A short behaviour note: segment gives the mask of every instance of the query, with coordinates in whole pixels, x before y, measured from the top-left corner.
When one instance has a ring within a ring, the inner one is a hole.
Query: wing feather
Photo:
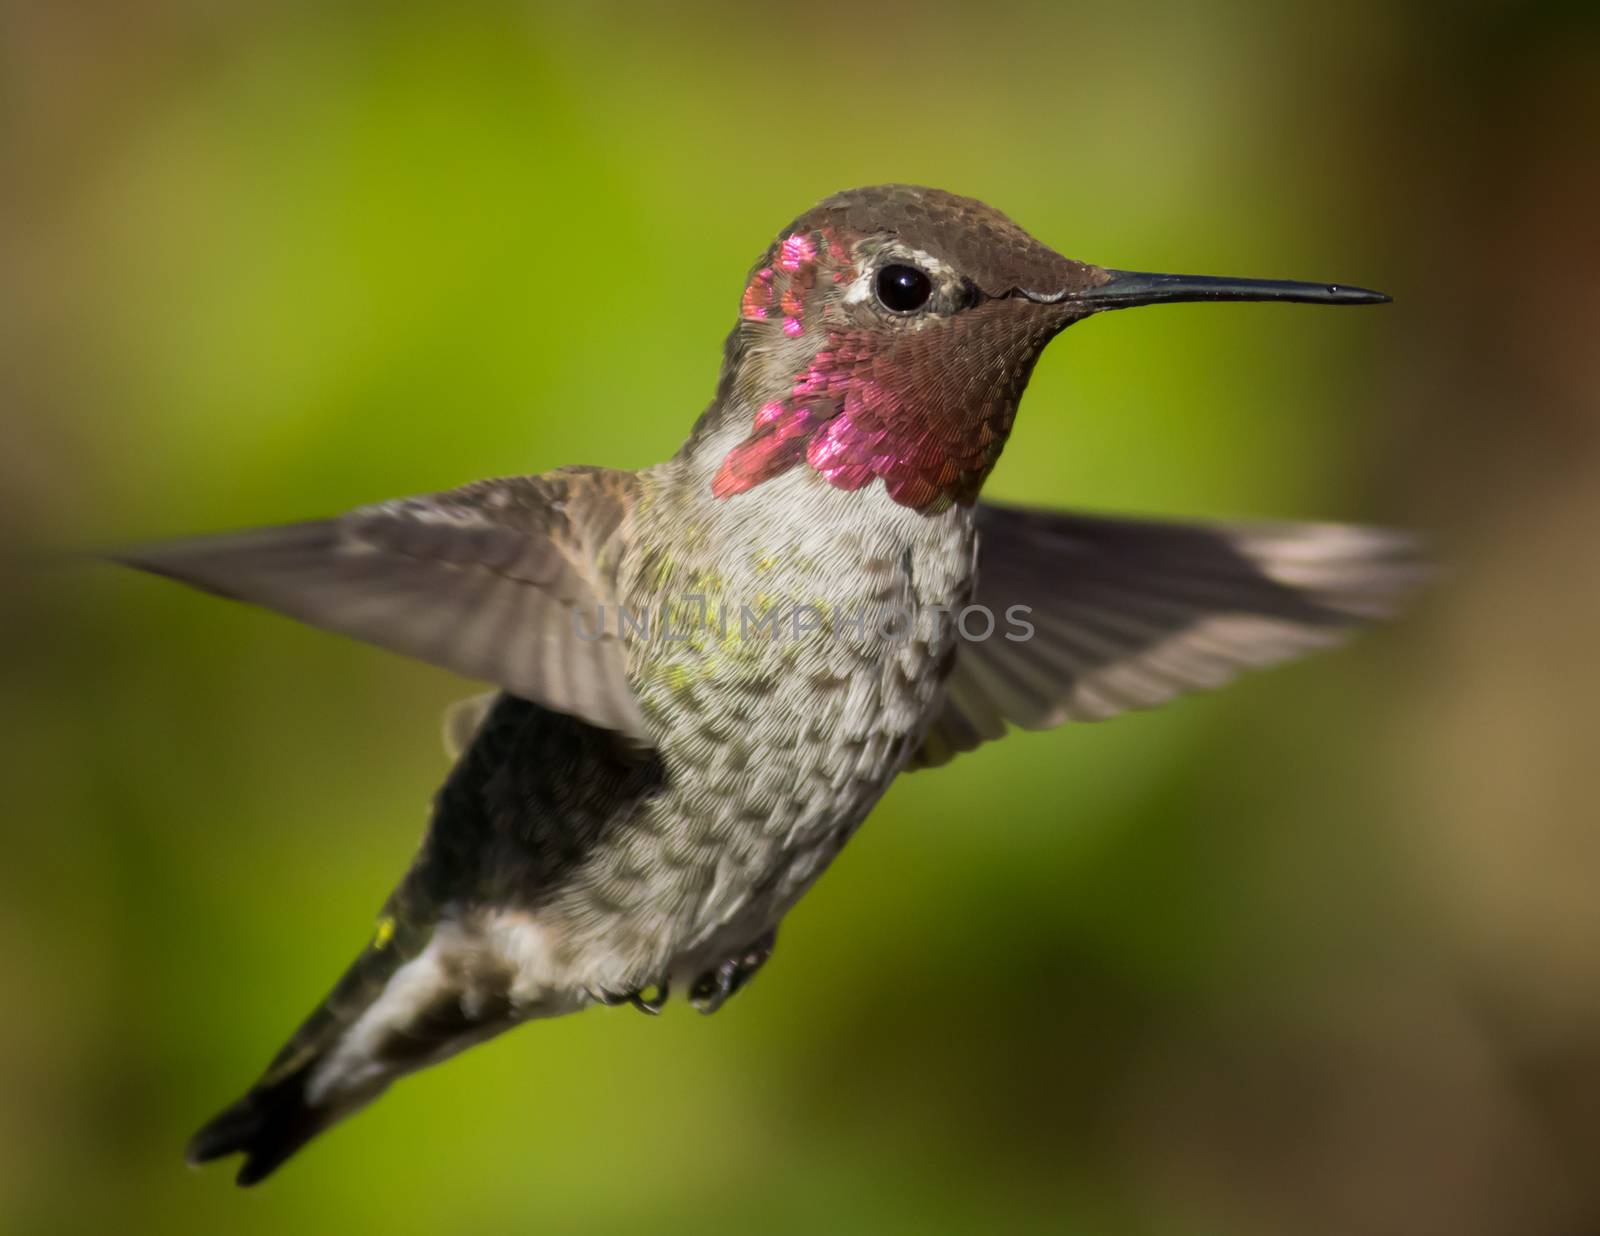
[[[1360,625],[1392,615],[1429,575],[1418,539],[1397,531],[1330,523],[1188,524],[1042,511],[980,503],[976,602],[999,616],[1025,605],[1033,637],[1018,641],[999,636],[961,644],[946,689],[945,702],[912,766],[935,765],[1002,735],[1007,724],[1042,730],[1072,720],[1101,720],[1132,709],[1154,707],[1182,693],[1219,686],[1246,669],[1278,663],[1338,643]]]
[[[624,651],[614,632],[589,641],[579,637],[579,617],[601,605],[614,606],[616,549],[638,483],[633,473],[571,468],[544,476],[485,481],[440,494],[381,503],[330,519],[136,547],[110,555],[119,562],[250,603],[489,682],[511,693],[648,743],[643,721],[626,678]]]

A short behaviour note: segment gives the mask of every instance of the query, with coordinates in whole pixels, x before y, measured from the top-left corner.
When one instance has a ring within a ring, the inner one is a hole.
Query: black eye
[[[889,310],[900,313],[909,313],[923,306],[930,297],[932,290],[931,281],[926,273],[913,266],[896,264],[885,266],[876,275],[875,288],[878,300]]]

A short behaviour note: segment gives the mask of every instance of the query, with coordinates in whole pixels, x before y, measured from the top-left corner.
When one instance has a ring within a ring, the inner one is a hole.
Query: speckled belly
[[[644,713],[657,731],[667,784],[588,863],[571,890],[562,928],[610,991],[691,978],[771,929],[827,866],[909,758],[937,705],[956,633],[933,607],[961,605],[971,589],[970,527],[955,520],[872,530],[847,568],[785,571],[779,596],[760,572],[702,569],[691,572],[709,618],[702,636],[635,648],[632,670]],[[740,608],[763,590],[781,610],[812,603],[823,613],[820,628],[765,637],[740,624]],[[701,603],[697,601],[678,629],[694,629]]]
[[[691,977],[774,926],[824,869],[887,788],[930,718],[940,681],[937,647],[918,643],[886,649],[876,660],[852,653],[856,665],[844,666],[831,657],[802,657],[762,682],[745,675],[700,680],[695,690],[677,687],[680,714],[661,750],[668,772],[666,790],[641,808],[613,844],[594,856],[584,880],[611,908],[594,941],[597,951],[614,955],[632,973],[618,987]]]
[[[776,925],[836,855],[888,787],[924,729],[936,699],[940,678],[937,660],[925,650],[907,651],[903,657],[887,658],[876,674],[861,670],[851,679],[807,683],[793,698],[773,702],[802,720],[799,725],[773,727],[761,749],[740,751],[729,761],[688,775],[680,813],[699,816],[690,829],[705,838],[703,861],[671,965],[690,978]],[[732,766],[743,762],[750,775],[736,775]]]

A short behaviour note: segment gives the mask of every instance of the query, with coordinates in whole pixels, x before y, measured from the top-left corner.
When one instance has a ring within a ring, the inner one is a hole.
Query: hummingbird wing
[[[113,560],[241,600],[497,685],[510,693],[650,744],[625,674],[625,657],[613,623],[609,634],[598,607],[615,605],[614,573],[622,529],[639,482],[633,473],[594,469],[566,469],[540,476],[482,481],[440,494],[378,503],[329,519],[136,547],[111,554]]]
[[[1007,724],[1042,730],[1073,720],[1101,720],[1132,709],[1152,707],[1187,692],[1221,685],[1246,669],[1273,664],[1337,643],[1356,627],[1392,615],[1429,574],[1417,539],[1404,532],[1328,523],[1178,523],[1054,512],[980,503],[975,604],[988,607],[997,623],[990,639],[961,641],[946,690],[945,705],[910,766],[934,766],[1005,733]]]

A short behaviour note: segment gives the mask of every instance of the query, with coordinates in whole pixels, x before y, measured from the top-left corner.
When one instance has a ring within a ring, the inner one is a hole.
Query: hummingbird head
[[[880,478],[893,501],[928,512],[975,499],[1007,439],[1023,389],[1044,346],[1071,322],[1106,309],[1184,300],[1286,300],[1325,303],[1370,303],[1389,299],[1381,294],[1337,285],[1144,274],[1103,268],[1063,257],[982,202],[925,187],[887,185],[846,191],[828,198],[783,230],[749,275],[736,328],[730,337],[716,406],[725,413],[751,417],[748,434],[722,457],[711,487],[719,498],[730,498],[804,463],[840,489],[858,489]]]

